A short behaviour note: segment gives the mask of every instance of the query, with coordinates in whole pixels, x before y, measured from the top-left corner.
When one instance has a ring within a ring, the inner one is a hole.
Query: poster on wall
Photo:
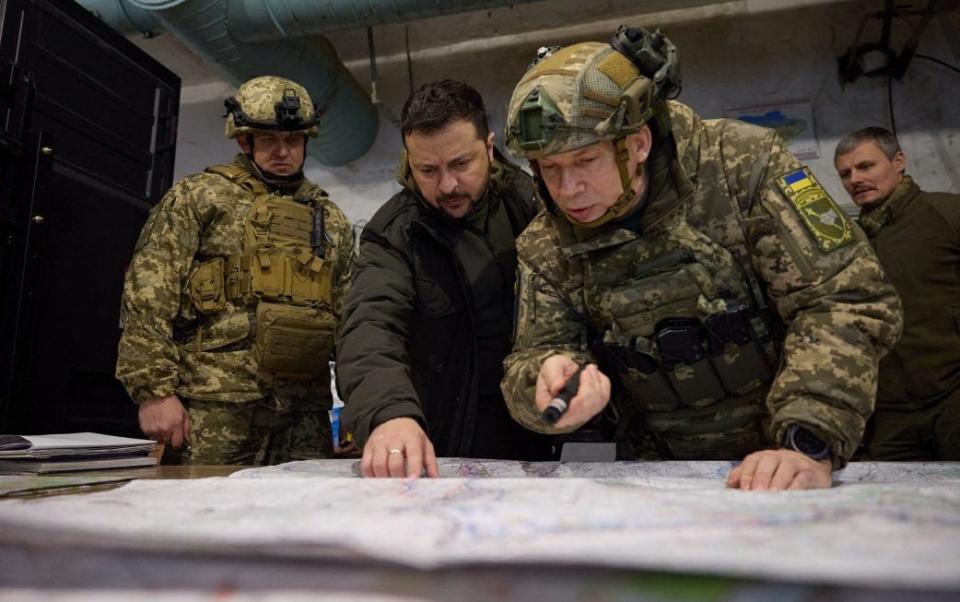
[[[741,107],[725,108],[724,113],[726,117],[777,130],[786,143],[790,151],[799,159],[807,159],[816,158],[820,156],[819,143],[816,134],[813,110],[811,101],[802,101],[778,103]]]

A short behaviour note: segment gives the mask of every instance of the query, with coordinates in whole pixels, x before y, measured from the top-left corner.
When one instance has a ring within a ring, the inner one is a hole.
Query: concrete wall
[[[791,2],[801,8],[775,10],[788,2],[746,1],[640,16],[626,12],[640,2],[598,2],[588,23],[573,16],[582,3],[553,0],[521,7],[527,11],[563,15],[564,21],[525,34],[495,35],[498,19],[508,19],[516,30],[516,13],[483,13],[433,19],[404,26],[388,26],[374,30],[379,58],[379,96],[384,100],[379,137],[367,156],[343,168],[326,168],[308,161],[307,175],[325,189],[354,222],[369,217],[398,187],[392,176],[402,142],[389,114],[398,114],[409,91],[406,55],[393,53],[409,36],[420,44],[411,57],[414,86],[433,79],[459,78],[478,88],[486,98],[494,130],[502,136],[505,107],[514,86],[539,45],[607,38],[618,22],[654,26],[661,24],[680,50],[685,85],[680,99],[706,117],[722,117],[726,108],[809,100],[812,104],[820,155],[806,161],[836,199],[852,208],[835,175],[832,162],[833,148],[843,132],[873,124],[889,127],[886,78],[862,78],[841,89],[836,58],[851,44],[863,13],[881,10],[883,2]],[[892,82],[898,132],[909,160],[909,172],[928,190],[960,191],[960,75],[928,61],[915,59],[903,81]],[[184,88],[177,156],[178,178],[231,155],[236,147],[222,136],[222,98],[231,91],[224,83],[213,80]],[[369,84],[365,31],[347,31],[329,37],[361,83]],[[945,29],[937,19],[926,30],[918,51],[957,65]],[[426,47],[431,31],[444,31],[446,40],[457,35],[454,28],[484,36],[438,49]],[[894,24],[894,47],[900,48],[916,20]],[[879,21],[872,21],[861,42],[879,40]],[[955,10],[946,19],[960,30],[960,17]],[[551,7],[567,11],[549,13]]]

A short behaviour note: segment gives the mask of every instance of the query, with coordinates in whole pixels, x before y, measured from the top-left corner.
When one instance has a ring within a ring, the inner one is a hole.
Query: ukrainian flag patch
[[[806,166],[775,179],[777,186],[798,212],[804,224],[817,243],[822,252],[829,252],[845,246],[857,240],[848,218],[819,183]]]

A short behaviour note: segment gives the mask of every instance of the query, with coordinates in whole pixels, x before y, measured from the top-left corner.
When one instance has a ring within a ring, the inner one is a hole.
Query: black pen
[[[566,382],[561,390],[554,397],[543,411],[542,416],[544,420],[551,424],[556,423],[567,409],[570,401],[576,394],[579,388],[580,375],[585,366],[581,365]]]

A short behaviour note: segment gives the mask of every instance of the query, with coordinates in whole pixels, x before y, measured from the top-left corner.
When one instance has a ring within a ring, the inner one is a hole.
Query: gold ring
[[[401,454],[403,453],[402,449],[394,448],[388,450],[388,454],[390,455],[397,454]]]

